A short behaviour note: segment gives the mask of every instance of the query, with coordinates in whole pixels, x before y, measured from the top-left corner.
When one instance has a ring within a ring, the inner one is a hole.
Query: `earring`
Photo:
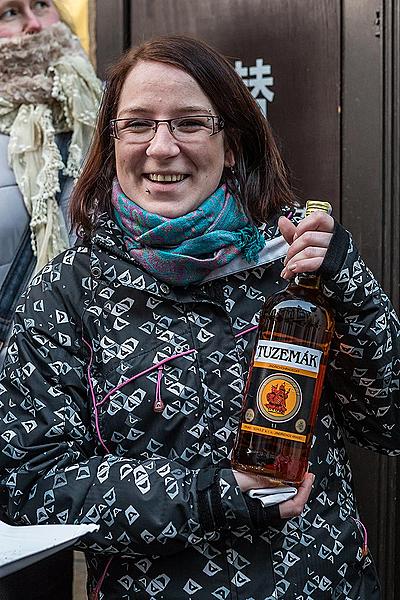
[[[235,166],[230,166],[230,169],[233,180],[234,179],[236,178],[236,173],[234,167]]]

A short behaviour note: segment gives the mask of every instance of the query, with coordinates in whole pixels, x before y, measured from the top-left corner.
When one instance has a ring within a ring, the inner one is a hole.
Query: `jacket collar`
[[[118,226],[106,213],[99,217],[98,226],[92,240],[93,244],[106,253],[102,255],[103,273],[107,269],[108,257],[114,256],[136,266],[143,275],[136,280],[130,278],[130,284],[134,287],[146,288],[149,292],[158,294],[162,289],[166,290],[171,288],[166,284],[162,284],[151,275],[142,271],[126,250],[121,231]],[[284,257],[289,246],[281,235],[277,235],[278,231],[277,224],[278,216],[262,227],[266,242],[256,261],[249,263],[241,256],[237,257],[227,265],[213,271],[202,282],[190,287],[195,288],[207,282],[214,281],[238,273],[270,264]]]

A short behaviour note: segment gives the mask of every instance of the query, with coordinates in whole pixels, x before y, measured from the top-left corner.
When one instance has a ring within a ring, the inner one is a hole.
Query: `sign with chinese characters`
[[[256,100],[264,115],[267,116],[267,102],[272,102],[274,98],[274,92],[268,87],[273,85],[274,79],[271,75],[271,65],[263,63],[263,58],[257,58],[255,66],[243,66],[242,61],[238,60],[235,61],[235,70],[242,78],[247,87],[250,89],[252,95]]]

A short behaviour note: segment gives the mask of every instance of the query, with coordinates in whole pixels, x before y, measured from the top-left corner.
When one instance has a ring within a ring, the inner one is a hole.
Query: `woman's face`
[[[208,132],[198,135],[192,140],[182,142],[174,138],[166,124],[161,123],[152,141],[137,143],[122,135],[115,142],[116,171],[120,186],[126,195],[145,210],[170,218],[181,216],[195,209],[218,188],[224,167],[234,164],[232,152],[225,145],[223,132],[210,136]],[[196,81],[185,71],[166,64],[150,61],[141,61],[131,70],[126,79],[121,92],[118,105],[117,118],[168,119],[198,115],[216,115],[213,106]]]
[[[0,0],[0,38],[6,38],[28,34],[37,33],[53,24],[59,22],[60,18],[52,0]]]

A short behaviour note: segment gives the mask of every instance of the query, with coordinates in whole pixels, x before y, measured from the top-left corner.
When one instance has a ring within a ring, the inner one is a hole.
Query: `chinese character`
[[[235,70],[242,78],[244,83],[251,91],[252,96],[255,98],[264,115],[267,116],[267,101],[272,103],[274,96],[274,92],[271,91],[268,86],[272,86],[274,81],[273,77],[271,76],[271,66],[263,63],[263,58],[256,58],[256,65],[251,67],[244,67],[241,61],[235,61]]]

